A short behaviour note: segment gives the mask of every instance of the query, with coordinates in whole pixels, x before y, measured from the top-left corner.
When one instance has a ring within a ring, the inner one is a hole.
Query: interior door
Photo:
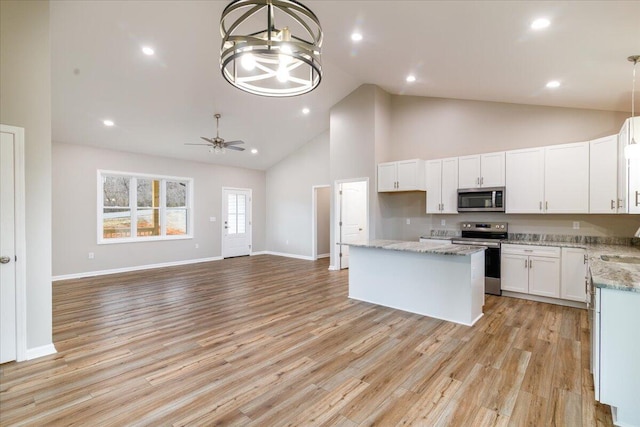
[[[223,258],[242,256],[249,255],[251,251],[251,190],[247,189],[237,189],[223,188],[223,223],[222,254]]]
[[[340,242],[347,243],[366,239],[368,235],[367,190],[367,181],[359,181],[340,184],[340,220],[339,224],[340,230]],[[340,269],[348,268],[349,262],[349,247],[341,244]]]
[[[15,211],[14,198],[15,186],[14,163],[14,134],[2,132],[0,142],[0,283],[0,363],[16,360],[17,352],[16,337],[16,268],[15,257],[16,253],[15,246]]]

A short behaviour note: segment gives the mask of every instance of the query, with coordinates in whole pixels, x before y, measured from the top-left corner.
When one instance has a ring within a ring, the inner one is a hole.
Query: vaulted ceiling
[[[51,1],[53,141],[265,170],[329,127],[329,109],[362,83],[373,83],[393,94],[424,96],[620,111],[630,111],[632,64],[625,59],[640,52],[640,1],[302,1],[317,14],[325,32],[322,57],[324,75],[320,87],[307,95],[284,99],[265,98],[241,92],[224,81],[219,68],[220,31],[219,18],[228,1]],[[228,140],[243,139],[248,149],[257,148],[258,154],[231,151],[223,155],[210,154],[205,147],[183,145],[189,142],[200,142],[199,136],[215,136],[214,113],[221,113],[220,136]],[[542,16],[552,21],[546,30],[531,30],[532,21]],[[141,52],[142,46],[153,46],[156,55],[146,56]],[[549,80],[558,80],[562,85],[554,90],[544,87]],[[363,40],[356,43],[349,38],[354,31],[362,32]],[[104,119],[112,119],[116,126],[104,127]],[[404,79],[413,73],[417,80],[409,84]],[[311,110],[307,116],[301,112],[304,106]]]

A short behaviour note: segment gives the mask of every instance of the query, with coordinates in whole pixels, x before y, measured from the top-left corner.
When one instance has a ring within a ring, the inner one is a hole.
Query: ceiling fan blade
[[[199,143],[186,143],[183,145],[187,145],[204,146],[211,146],[211,144]]]
[[[204,137],[199,137],[202,139],[212,144],[214,144],[215,143],[213,139],[208,138]]]
[[[234,140],[236,141],[225,142],[226,145],[233,145],[244,144],[244,141],[238,140]]]
[[[245,148],[234,146],[228,146],[224,148],[237,151],[244,151],[245,149]]]

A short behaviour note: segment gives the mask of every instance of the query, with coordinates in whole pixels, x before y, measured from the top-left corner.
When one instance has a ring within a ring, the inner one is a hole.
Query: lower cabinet
[[[501,286],[502,290],[555,298],[560,298],[560,281],[561,275],[560,248],[556,247],[523,245],[503,244],[501,248]]]
[[[586,302],[586,281],[588,266],[587,261],[586,250],[581,248],[565,248],[561,249],[561,262],[562,266],[561,273],[561,277],[560,298],[570,300],[581,302]]]
[[[592,354],[600,355],[594,359],[593,371],[596,400],[612,406],[612,412],[616,425],[631,426],[640,426],[640,407],[639,403],[640,389],[640,333],[640,309],[640,293],[610,289],[595,289],[596,307],[593,321],[594,335],[599,338],[592,341],[593,348]]]

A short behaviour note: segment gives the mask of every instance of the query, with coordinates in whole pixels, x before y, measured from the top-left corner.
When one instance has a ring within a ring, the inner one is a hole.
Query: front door
[[[364,240],[368,235],[368,220],[367,197],[368,186],[366,181],[341,183],[339,186],[340,208],[340,217],[339,221],[340,233],[340,242],[346,243]],[[345,245],[340,245],[340,269],[348,268],[349,264],[349,247]]]
[[[17,351],[16,342],[16,267],[15,258],[16,254],[15,243],[15,209],[14,200],[15,186],[14,163],[14,134],[2,131],[0,142],[0,280],[0,363],[16,360]]]
[[[223,258],[249,255],[251,251],[251,189],[239,189],[223,188],[223,223],[222,254]]]

